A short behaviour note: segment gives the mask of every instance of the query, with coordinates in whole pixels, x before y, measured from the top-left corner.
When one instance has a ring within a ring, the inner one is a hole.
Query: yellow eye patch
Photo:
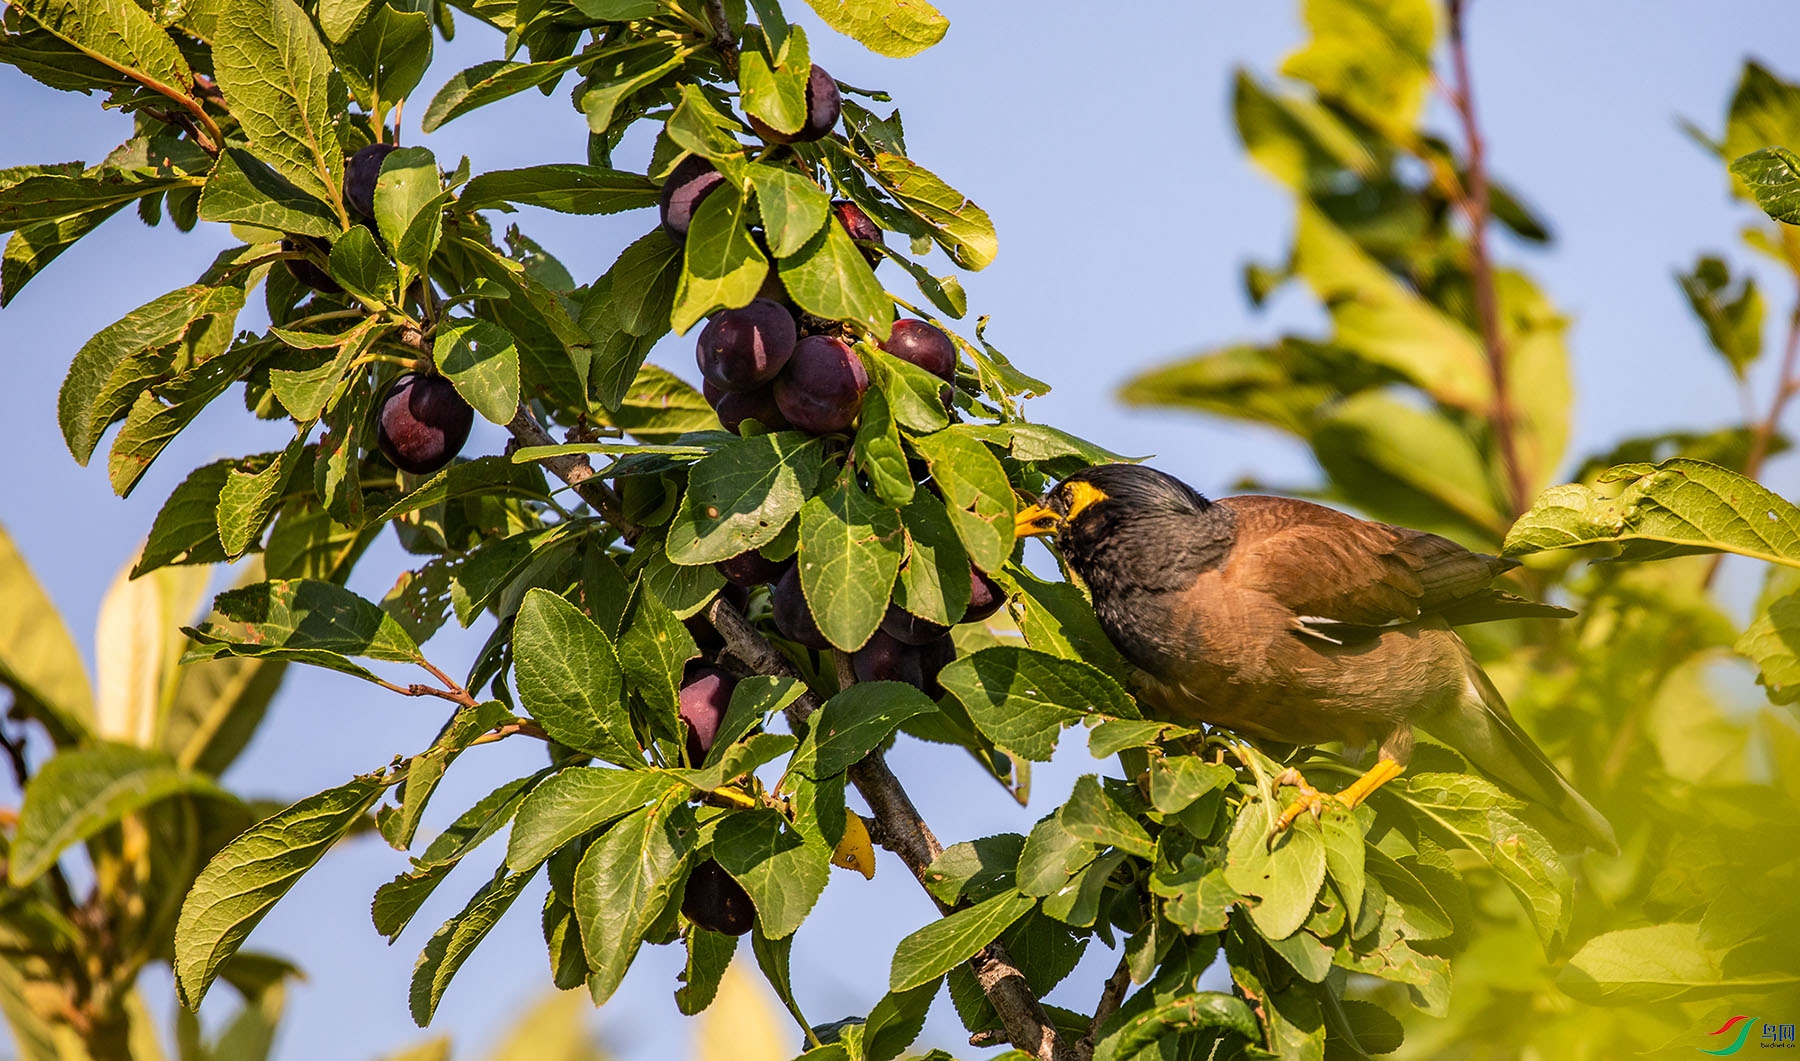
[[[1108,499],[1108,495],[1099,488],[1086,481],[1074,481],[1063,485],[1068,501],[1068,508],[1065,519],[1072,522],[1086,509],[1097,503]]]

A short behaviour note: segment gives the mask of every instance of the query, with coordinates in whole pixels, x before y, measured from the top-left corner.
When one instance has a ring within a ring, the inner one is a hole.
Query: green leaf
[[[888,336],[894,321],[894,306],[861,251],[836,218],[831,218],[802,247],[780,261],[780,281],[794,302],[810,314],[832,320],[853,321],[877,336]],[[716,193],[703,202],[701,209],[722,196]]]
[[[874,157],[874,175],[906,211],[925,225],[931,237],[958,266],[978,272],[991,264],[997,253],[998,245],[993,223],[986,212],[931,172],[902,156],[883,152]]]
[[[1491,403],[1491,377],[1480,341],[1468,328],[1433,306],[1371,256],[1309,200],[1301,200],[1294,252],[1294,270],[1329,308],[1336,326],[1334,340],[1368,363],[1396,371],[1445,404],[1484,415]]]
[[[1572,877],[1549,841],[1515,815],[1524,805],[1486,780],[1469,774],[1419,773],[1390,786],[1390,795],[1405,799],[1429,830],[1451,843],[1478,852],[1519,896],[1547,948],[1567,930],[1572,912]]]
[[[994,646],[955,660],[941,671],[939,681],[965,708],[983,733],[1007,751],[1030,760],[1044,762],[1051,758],[1061,727],[1095,711],[1135,715],[1123,689],[1103,673],[1079,661],[1058,659],[1029,649],[1010,646]]]
[[[244,301],[244,289],[235,286],[217,287],[197,283],[157,298],[97,333],[75,355],[58,397],[58,418],[68,447],[78,463],[85,465],[106,428],[125,413],[146,386],[164,377],[171,365],[167,347],[182,340],[196,324],[216,315],[226,321],[227,331]]]
[[[27,283],[63,252],[121,209],[124,204],[114,206],[29,225],[15,231],[7,240],[4,252],[0,257],[0,309],[9,304]]]
[[[958,538],[945,507],[927,491],[919,491],[899,510],[907,537],[907,559],[899,574],[893,597],[894,602],[908,612],[942,625],[951,626],[958,624],[967,612],[972,592],[972,578],[968,557]],[[868,402],[865,394],[864,423],[868,423]]]
[[[1727,970],[1725,955],[1704,945],[1698,923],[1667,923],[1604,933],[1586,942],[1558,977],[1558,986],[1580,1001],[1598,1005],[1635,1005],[1727,996],[1736,997],[1786,988],[1800,981],[1791,970]]]
[[[182,905],[174,940],[174,963],[182,1002],[190,1009],[197,1008],[222,965],[236,953],[244,938],[275,904],[332,846],[355,826],[383,792],[383,781],[366,775],[291,805],[240,834],[216,854],[196,878]]]
[[[627,687],[634,691],[651,711],[650,721],[653,731],[661,732],[672,739],[679,736],[678,711],[678,686],[686,662],[701,655],[693,637],[686,627],[655,594],[654,590],[640,580],[634,588],[617,645],[617,650]]]
[[[583,52],[555,60],[530,63],[490,60],[464,70],[453,76],[437,93],[427,107],[420,124],[421,132],[430,133],[449,121],[480,107],[528,89],[555,83],[568,71],[593,58]]]
[[[1282,73],[1311,83],[1326,100],[1353,111],[1360,118],[1397,136],[1409,133],[1417,123],[1433,76],[1432,55],[1437,39],[1436,8],[1427,0],[1387,0],[1377,5],[1345,0],[1312,0],[1303,7],[1311,36],[1304,46],[1284,60]]]
[[[1547,489],[1508,532],[1503,551],[1510,556],[1594,543],[1614,544],[1623,560],[1649,560],[1701,552],[1727,551],[1789,566],[1800,566],[1800,509],[1748,478],[1718,466],[1685,458],[1675,458],[1656,465],[1630,463],[1600,473],[1595,487],[1572,483]]]
[[[681,870],[695,838],[692,814],[679,796],[671,796],[618,822],[588,849],[575,874],[573,896],[582,942],[591,970],[587,986],[597,1006],[613,995],[634,958],[646,932],[661,917],[681,879]]]
[[[798,558],[801,587],[823,636],[846,653],[862,647],[882,620],[901,561],[903,539],[898,512],[881,506],[847,478],[829,493],[811,498],[801,507]]]
[[[949,27],[949,21],[931,5],[920,0],[807,0],[810,7],[832,29],[856,40],[877,54],[897,58],[905,58],[919,53],[940,41]]]
[[[859,682],[831,697],[820,711],[809,717],[807,743],[789,765],[789,769],[819,779],[842,773],[880,745],[907,719],[936,710],[936,705],[918,689],[899,681]]]
[[[92,211],[115,208],[167,189],[194,185],[194,179],[176,174],[160,176],[147,175],[139,171],[98,166],[94,171],[75,175],[43,174],[0,187],[0,232],[9,231],[37,223]]]
[[[1771,218],[1792,225],[1800,225],[1800,157],[1784,147],[1766,147],[1736,159],[1730,165],[1730,171],[1742,181],[1758,204]]]
[[[1164,757],[1153,757],[1149,777],[1151,802],[1157,811],[1166,815],[1178,814],[1198,799],[1210,793],[1224,788],[1235,780],[1236,774],[1232,768],[1220,763],[1209,762],[1196,755],[1177,755]],[[1118,726],[1135,726],[1156,725],[1160,730],[1166,724],[1155,723],[1109,722],[1095,729],[1095,738],[1099,736],[1100,728]]]
[[[604,134],[611,128],[619,106],[634,94],[679,66],[685,54],[676,44],[663,41],[643,41],[634,47],[606,54],[593,64],[577,103],[578,108],[585,113],[590,135]]]
[[[708,1008],[716,996],[720,982],[735,953],[738,937],[700,928],[696,925],[686,936],[687,964],[679,978],[682,984],[674,993],[678,1009],[683,1015],[693,1016]]]
[[[756,297],[768,274],[768,259],[749,233],[749,199],[736,187],[722,186],[702,201],[691,221],[685,245],[685,261],[670,321],[675,331],[682,334],[715,310],[745,306]]]
[[[232,655],[274,659],[289,658],[305,660],[304,652],[326,652],[389,661],[418,663],[422,658],[417,646],[394,619],[372,603],[335,584],[310,580],[275,580],[235,589],[218,595],[213,605],[224,623],[208,623],[190,634],[205,639],[209,645],[228,648]]]
[[[1228,859],[1225,869],[1225,881],[1239,893],[1260,900],[1248,908],[1257,930],[1269,940],[1280,940],[1294,934],[1304,924],[1322,887],[1327,867],[1326,852],[1317,823],[1305,814],[1276,838],[1272,848],[1269,842],[1270,817],[1262,813],[1240,813],[1228,842]]]
[[[802,174],[792,169],[758,162],[749,165],[746,171],[756,194],[758,208],[771,251],[780,259],[797,254],[827,223],[831,214],[830,199],[823,189]]]
[[[503,868],[474,895],[462,911],[443,924],[428,942],[414,967],[409,993],[410,1010],[415,1023],[422,1027],[428,1025],[450,981],[462,964],[514,902],[535,872],[508,874]]]
[[[126,0],[22,0],[17,6],[57,37],[112,68],[125,73],[134,80],[197,110],[198,104],[192,99],[193,71],[172,39],[143,8]]]
[[[610,291],[607,308],[620,327],[633,336],[660,336],[667,332],[682,267],[683,253],[661,230],[648,232],[626,248],[608,272]],[[627,378],[619,381],[610,401],[602,401],[609,408],[616,408],[631,380]]]
[[[332,106],[331,77],[334,65],[307,14],[292,0],[249,0],[223,5],[211,53],[218,83],[249,140],[251,152],[302,191],[329,204],[343,217],[341,193],[345,158],[335,125],[338,109]]]
[[[1735,651],[1755,662],[1759,667],[1758,683],[1764,686],[1771,703],[1786,704],[1800,700],[1800,591],[1777,598],[1746,628],[1733,647]]]
[[[912,439],[914,447],[928,463],[932,477],[942,492],[951,521],[975,565],[985,571],[996,571],[1004,565],[1014,546],[1013,522],[1016,511],[1014,493],[1005,469],[981,441],[954,427]]]
[[[1261,1041],[1262,1035],[1255,1015],[1245,1001],[1230,994],[1210,991],[1182,995],[1137,1014],[1112,1028],[1096,1044],[1093,1061],[1123,1061],[1148,1055],[1156,1044],[1166,1036],[1207,1029],[1217,1029],[1234,1033],[1253,1043]]]
[[[941,902],[954,906],[966,898],[974,902],[983,901],[1014,887],[1016,869],[1026,839],[1014,833],[1004,833],[955,844],[946,849],[933,860],[923,878],[927,890]]]
[[[0,612],[0,682],[12,690],[19,707],[42,722],[59,748],[83,740],[94,723],[93,697],[82,659],[52,601],[33,575],[10,535],[0,528],[0,598],[8,603]]]
[[[670,561],[686,565],[710,564],[769,544],[791,521],[817,486],[822,455],[817,440],[797,431],[766,434],[729,442],[693,465],[680,509],[671,524],[666,546]]]
[[[965,909],[956,911],[910,934],[897,945],[890,971],[889,991],[900,992],[930,982],[971,958],[1007,928],[1033,909],[1037,900],[1015,892],[1007,892]]]
[[[722,112],[697,85],[685,84],[679,87],[679,101],[665,123],[665,134],[675,145],[709,160],[728,176],[728,183],[735,187],[744,188],[744,147],[736,138],[742,127],[734,118]]]
[[[178,671],[175,689],[166,711],[159,743],[183,767],[218,777],[236,758],[254,734],[285,675],[285,663],[237,659],[224,659],[184,664]]]
[[[791,134],[800,130],[808,116],[807,93],[811,65],[809,48],[803,30],[795,32],[790,28],[785,38],[779,65],[771,65],[771,60],[760,51],[749,49],[740,52],[738,78],[745,112],[781,133]]]
[[[342,225],[329,204],[296,186],[244,149],[226,147],[205,181],[198,204],[198,219],[229,224],[243,224],[274,231],[332,240],[342,233]]]
[[[517,414],[520,397],[519,351],[514,337],[499,326],[479,318],[445,321],[439,328],[433,347],[433,360],[462,396],[488,421],[504,426]]]
[[[1149,858],[1153,852],[1153,844],[1143,827],[1101,787],[1095,775],[1083,775],[1076,782],[1070,798],[1058,811],[1057,818],[1063,830],[1078,841],[1103,847],[1114,847],[1140,857]]]
[[[313,426],[310,422],[303,425],[295,439],[270,462],[253,472],[245,468],[234,468],[228,471],[225,484],[220,493],[215,513],[219,531],[219,539],[228,557],[235,559],[250,548],[276,510],[292,473],[300,461],[307,436]]]
[[[464,857],[507,824],[540,777],[542,773],[512,780],[496,788],[457,818],[446,830],[433,839],[422,855],[413,861],[412,868],[377,889],[371,908],[371,919],[375,928],[392,943],[407,926],[436,888]]]
[[[224,562],[226,554],[219,538],[216,512],[218,500],[231,470],[239,463],[233,459],[225,459],[196,469],[172,492],[158,512],[131,576],[135,578],[169,564],[184,563],[206,564]]]
[[[656,206],[661,186],[641,175],[579,164],[550,164],[516,169],[485,172],[468,181],[458,199],[464,210],[478,210],[509,204],[537,206],[560,212],[576,214],[607,214],[652,206]]]
[[[513,636],[514,668],[521,703],[556,741],[619,765],[640,768],[643,759],[623,703],[623,672],[612,644],[598,627],[569,602],[544,589],[534,588],[527,593],[516,617]]]
[[[398,293],[398,271],[382,250],[375,237],[367,228],[359,225],[346,232],[332,244],[329,260],[329,274],[352,295],[375,307],[396,305]]]
[[[432,152],[424,148],[399,148],[389,153],[383,160],[374,191],[374,204],[376,219],[383,238],[389,247],[394,249],[396,261],[415,272],[421,272],[436,242],[435,237],[428,239],[421,248],[406,248],[408,233],[416,223],[423,221],[429,224],[440,219],[435,216],[443,202],[437,163]]]
[[[351,35],[332,49],[338,69],[352,94],[367,110],[386,116],[417,87],[431,61],[433,50],[431,16],[422,4],[412,11],[384,0],[370,4],[367,15]]]
[[[1329,808],[1319,821],[1328,873],[1344,903],[1347,914],[1352,917],[1361,909],[1366,885],[1364,831],[1358,820],[1359,815],[1332,812]]]
[[[1692,273],[1677,275],[1677,280],[1695,314],[1701,321],[1714,348],[1725,357],[1734,374],[1742,381],[1746,370],[1760,355],[1762,348],[1762,331],[1765,312],[1764,302],[1753,277],[1742,275],[1735,286],[1728,265],[1720,258],[1708,255],[1699,259]]]
[[[803,922],[826,885],[830,869],[831,848],[815,838],[804,837],[776,811],[764,809],[740,811],[726,816],[719,824],[713,839],[712,856],[750,895],[756,911],[757,926],[765,937],[774,941],[791,935]]]
[[[872,388],[882,391],[893,417],[899,425],[915,433],[926,434],[942,430],[949,422],[943,395],[947,387],[943,380],[931,373],[862,342],[857,347],[869,371]]]
[[[1311,442],[1319,461],[1346,499],[1374,518],[1400,522],[1410,526],[1435,526],[1446,520],[1460,520],[1470,528],[1457,537],[1477,539],[1496,537],[1507,521],[1486,458],[1467,431],[1437,410],[1420,408],[1386,392],[1366,391],[1344,398],[1316,417]]]
[[[241,344],[137,395],[108,455],[108,477],[113,490],[121,497],[129,495],[144,473],[177,434],[189,425],[208,405],[234,383],[267,351],[258,343]],[[230,325],[221,318],[208,318],[208,327],[216,332],[218,343],[229,341]]]
[[[649,771],[608,769],[596,767],[570,767],[541,783],[520,805],[509,837],[506,863],[515,873],[523,873],[545,860],[566,843],[649,804],[686,791],[687,785],[665,774]]]
[[[65,849],[92,836],[126,816],[169,797],[183,793],[236,802],[209,777],[182,769],[164,753],[127,745],[110,743],[64,751],[46,761],[27,786],[9,856],[8,879],[14,887],[25,887],[52,867]]]
[[[727,711],[715,734],[714,743],[706,758],[707,767],[719,763],[733,744],[755,729],[764,725],[775,713],[784,711],[805,692],[805,688],[797,679],[759,675],[752,675],[739,680],[732,693]]]

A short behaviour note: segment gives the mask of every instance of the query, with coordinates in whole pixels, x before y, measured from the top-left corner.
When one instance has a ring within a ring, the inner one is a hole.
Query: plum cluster
[[[703,392],[727,430],[740,434],[745,420],[755,420],[766,430],[795,429],[820,435],[846,431],[856,422],[869,381],[866,368],[847,342],[832,334],[801,335],[794,313],[772,299],[758,298],[742,308],[722,311],[709,318],[697,341],[696,358],[703,381]],[[946,333],[923,320],[898,320],[881,348],[948,381],[954,378],[956,360],[954,345]]]

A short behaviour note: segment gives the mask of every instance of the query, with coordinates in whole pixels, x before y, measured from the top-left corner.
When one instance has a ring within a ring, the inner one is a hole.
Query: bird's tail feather
[[[1468,681],[1467,694],[1452,708],[1443,711],[1425,721],[1424,728],[1462,753],[1475,767],[1532,800],[1542,804],[1578,828],[1592,844],[1610,853],[1619,850],[1610,823],[1571,785],[1513,719],[1502,697],[1482,669],[1465,651],[1465,671]]]

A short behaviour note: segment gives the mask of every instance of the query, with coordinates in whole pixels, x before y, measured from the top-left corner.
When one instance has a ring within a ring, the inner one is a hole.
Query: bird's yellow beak
[[[1053,511],[1041,504],[1034,504],[1021,509],[1015,517],[1015,538],[1052,535],[1059,533],[1063,524],[1063,519]]]

